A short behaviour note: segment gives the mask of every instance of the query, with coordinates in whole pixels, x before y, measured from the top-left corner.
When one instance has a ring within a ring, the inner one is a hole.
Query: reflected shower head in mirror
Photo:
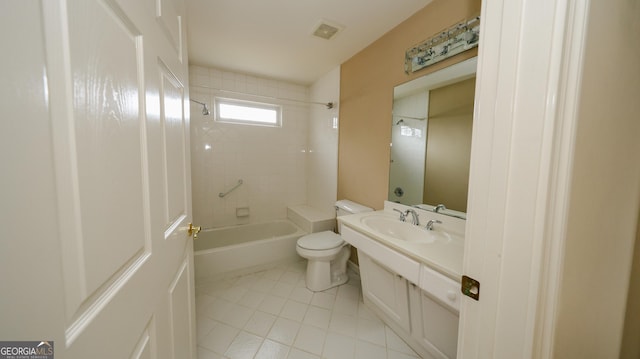
[[[389,181],[387,197],[390,202],[397,202],[407,205],[419,205],[431,212],[440,203],[445,204],[448,210],[438,209],[439,214],[464,217],[467,207],[471,137],[473,132],[473,107],[475,95],[475,75],[478,59],[473,57],[393,87],[393,101],[390,122],[392,142],[390,149]],[[396,193],[395,188],[402,188],[402,198]]]

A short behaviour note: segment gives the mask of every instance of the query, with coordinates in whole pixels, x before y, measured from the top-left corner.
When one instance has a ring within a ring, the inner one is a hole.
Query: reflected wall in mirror
[[[429,210],[440,204],[444,204],[446,208],[442,213],[461,217],[465,217],[467,201],[475,80],[477,58],[473,58],[394,87],[394,101],[391,128],[392,135],[388,200],[394,202],[416,206]]]

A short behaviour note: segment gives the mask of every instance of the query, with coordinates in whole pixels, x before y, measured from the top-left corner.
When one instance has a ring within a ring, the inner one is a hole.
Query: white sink
[[[389,216],[377,214],[361,217],[361,223],[372,231],[376,232],[382,235],[409,242],[422,243],[447,242],[452,239],[447,233],[435,230],[430,231],[422,227],[411,224]]]

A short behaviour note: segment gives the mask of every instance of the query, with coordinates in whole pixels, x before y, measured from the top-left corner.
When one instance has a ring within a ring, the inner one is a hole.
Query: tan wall
[[[475,88],[475,77],[470,79],[430,91],[426,147],[423,203],[432,205],[445,204],[447,208],[467,213],[467,198],[469,179],[469,174]]]
[[[640,104],[637,99],[640,71],[637,60],[640,56],[640,41],[627,41],[628,30],[637,24],[638,2],[620,1],[590,1],[584,51],[582,55],[581,83],[578,99],[578,118],[574,140],[572,173],[561,284],[553,342],[554,348],[553,358],[618,358],[620,354],[628,294],[640,206],[640,141],[638,141]]]
[[[339,145],[338,162],[338,199],[349,199],[380,210],[387,197],[391,133],[390,122],[393,98],[393,88],[397,85],[477,55],[477,48],[468,51],[409,75],[404,73],[404,56],[407,49],[461,20],[479,14],[481,4],[480,0],[434,0],[434,1],[347,61],[341,65]]]

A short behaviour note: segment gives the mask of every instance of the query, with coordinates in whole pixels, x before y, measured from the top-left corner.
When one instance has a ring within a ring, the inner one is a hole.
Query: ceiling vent
[[[327,22],[326,20],[322,20],[316,27],[313,33],[314,36],[319,37],[323,39],[329,40],[335,36],[338,32],[342,30],[341,26],[331,23]]]

